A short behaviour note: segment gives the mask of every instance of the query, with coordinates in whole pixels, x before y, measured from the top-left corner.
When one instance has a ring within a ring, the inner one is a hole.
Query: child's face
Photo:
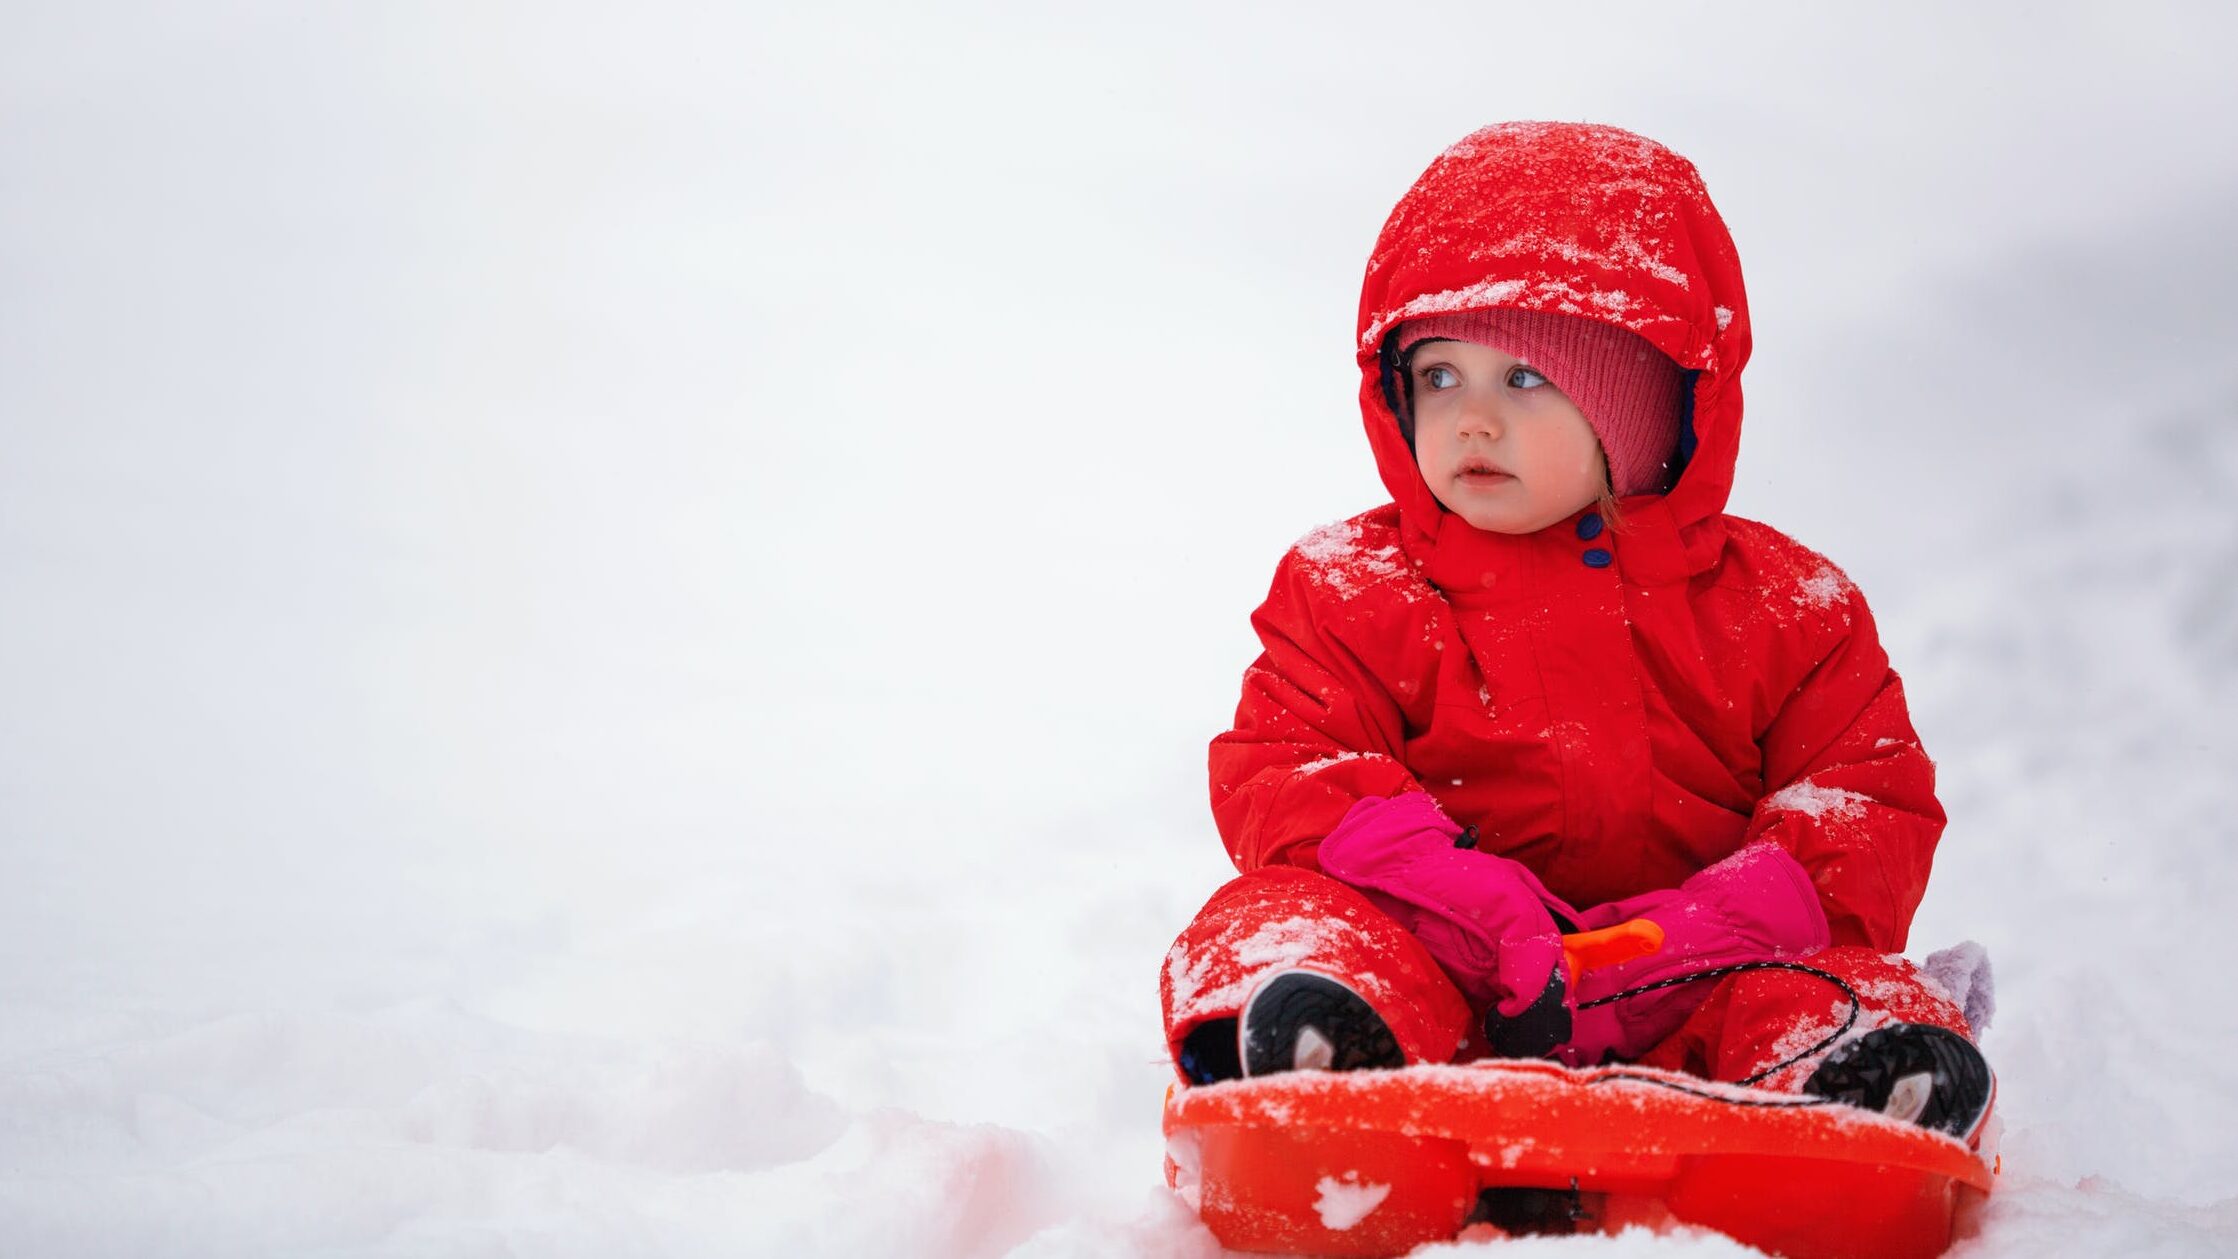
[[[1570,400],[1542,376],[1509,354],[1470,342],[1435,340],[1420,344],[1411,355],[1415,448],[1419,470],[1439,502],[1477,528],[1511,535],[1534,532],[1574,514],[1598,499],[1607,481],[1604,455],[1588,420]]]

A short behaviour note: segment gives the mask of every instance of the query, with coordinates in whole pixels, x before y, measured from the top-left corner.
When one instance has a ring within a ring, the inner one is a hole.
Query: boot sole
[[[1899,1089],[1912,1077],[1924,1076],[1930,1083],[1911,1122],[1974,1143],[1996,1092],[1994,1076],[1978,1049],[1953,1031],[1927,1024],[1898,1024],[1871,1032],[1835,1050],[1805,1083],[1803,1091],[1867,1110],[1886,1113]]]
[[[1405,1065],[1405,1057],[1388,1025],[1360,995],[1337,981],[1311,972],[1293,971],[1270,976],[1248,999],[1238,1030],[1240,1056],[1246,1076],[1259,1076],[1300,1069],[1300,1042],[1310,1029],[1326,1047],[1325,1056],[1309,1043],[1307,1057],[1327,1059],[1306,1066],[1332,1070],[1387,1069]]]

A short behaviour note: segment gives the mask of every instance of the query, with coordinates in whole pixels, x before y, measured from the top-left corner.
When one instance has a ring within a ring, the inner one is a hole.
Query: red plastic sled
[[[1384,1256],[1460,1235],[1465,1225],[1520,1205],[1535,1214],[1529,1231],[1613,1232],[1630,1224],[1692,1223],[1789,1259],[1903,1259],[1940,1255],[1950,1244],[1957,1205],[1990,1193],[1996,1171],[1964,1145],[1943,1135],[1847,1107],[1781,1105],[1784,1096],[1633,1066],[1572,1070],[1551,1062],[1501,1060],[1390,1071],[1303,1072],[1169,1091],[1166,1102],[1167,1178],[1229,1249],[1316,1255]],[[1502,1235],[1495,1225],[1478,1223],[1469,1236]]]

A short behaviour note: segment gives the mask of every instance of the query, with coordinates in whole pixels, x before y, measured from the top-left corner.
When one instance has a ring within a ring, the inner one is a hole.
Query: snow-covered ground
[[[1366,23],[1358,6],[846,8],[258,5],[12,5],[0,41],[0,1255],[1213,1256],[1219,1249],[1160,1185],[1155,965],[1226,865],[1203,804],[1202,759],[1253,649],[1245,618],[1291,538],[1376,501],[1348,359],[1359,265],[1388,206],[1443,144],[1497,117],[1590,118],[1638,128],[1697,159],[1741,244],[1759,337],[1736,506],[1839,559],[1873,599],[1953,815],[1914,951],[1978,939],[1996,959],[2005,1177],[1961,1257],[2238,1252],[2238,1030],[2221,942],[2237,908],[2238,628],[2238,87],[2222,8],[1879,9],[1840,23],[1795,6],[1636,7],[1612,17],[1432,4]],[[1737,1255],[1721,1238],[1632,1236],[1513,1244],[1512,1255]]]

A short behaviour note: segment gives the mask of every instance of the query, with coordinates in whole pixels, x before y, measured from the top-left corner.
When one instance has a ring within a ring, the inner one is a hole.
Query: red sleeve
[[[1767,792],[1755,808],[1746,839],[1771,839],[1792,853],[1811,876],[1829,920],[1834,945],[1863,945],[1891,953],[1904,948],[1913,914],[1925,893],[1933,852],[1947,820],[1934,791],[1934,770],[1911,724],[1900,679],[1891,668],[1862,595],[1842,579],[1842,601],[1833,609],[1847,624],[1779,709],[1759,739]]]
[[[1295,549],[1279,566],[1270,594],[1251,619],[1264,650],[1246,672],[1233,727],[1212,741],[1209,756],[1212,806],[1218,829],[1239,871],[1279,864],[1316,868],[1319,842],[1359,799],[1421,789],[1400,760],[1404,727],[1398,703],[1333,631],[1344,619],[1314,605],[1316,590]]]

